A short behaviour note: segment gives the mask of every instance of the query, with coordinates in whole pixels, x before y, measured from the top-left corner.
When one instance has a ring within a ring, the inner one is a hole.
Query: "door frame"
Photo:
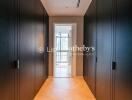
[[[72,46],[75,46],[73,45],[77,46],[77,23],[73,23],[63,22],[59,22],[57,23],[53,23],[53,48],[55,48],[55,42],[56,44],[55,39],[55,28],[56,24],[60,25],[58,24],[63,25],[72,25],[73,30],[72,31]],[[76,65],[76,57],[77,59],[76,55],[77,57],[77,52],[75,51],[73,52],[72,53],[72,57],[71,70],[71,77],[76,77],[76,68],[77,70]],[[54,74],[55,69],[55,65],[56,63],[55,58],[55,54],[53,51],[53,77],[55,77],[55,72]]]

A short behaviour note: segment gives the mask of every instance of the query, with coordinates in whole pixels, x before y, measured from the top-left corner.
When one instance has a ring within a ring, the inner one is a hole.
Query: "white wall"
[[[53,48],[54,44],[54,23],[76,23],[77,25],[77,46],[82,46],[83,44],[83,17],[49,17],[49,48]],[[76,75],[78,76],[82,76],[83,74],[83,55],[80,55],[79,51],[78,53],[77,51],[76,62]],[[53,66],[54,68],[53,63],[54,65],[53,60],[53,53],[49,53],[49,76],[53,76]]]

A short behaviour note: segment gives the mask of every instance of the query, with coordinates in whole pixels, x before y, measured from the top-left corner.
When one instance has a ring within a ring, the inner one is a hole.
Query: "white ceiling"
[[[77,9],[77,6],[78,0],[41,0],[43,4],[49,15],[50,16],[84,16],[84,15],[90,4],[92,0],[80,0],[80,5]]]

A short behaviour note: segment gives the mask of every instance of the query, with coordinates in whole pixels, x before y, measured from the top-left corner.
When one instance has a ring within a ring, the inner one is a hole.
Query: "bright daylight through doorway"
[[[54,46],[56,50],[55,49],[54,56],[54,77],[71,77],[71,73],[72,61],[72,51],[68,48],[72,47],[72,25],[68,24],[55,24],[54,29],[55,27],[55,37],[54,42],[55,40],[54,44],[55,42]]]

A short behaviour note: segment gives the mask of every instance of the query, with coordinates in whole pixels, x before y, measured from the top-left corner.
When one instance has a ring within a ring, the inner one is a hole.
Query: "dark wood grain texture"
[[[97,1],[93,0],[84,18],[84,45],[87,47],[94,47],[96,50],[96,2]],[[96,52],[95,52],[92,54],[88,54],[87,51],[84,51],[84,72],[83,70],[84,74],[84,77],[90,88],[93,93],[94,95],[95,93],[95,82],[96,66]]]
[[[48,20],[48,15],[46,11],[41,2],[42,1],[36,0],[1,0],[0,3],[0,99],[3,100],[33,100],[34,97],[38,91],[45,80],[47,79],[48,75],[48,54],[46,50],[46,47],[48,47]],[[17,60],[19,60],[20,64],[19,68],[17,68]]]
[[[130,0],[96,0],[96,17],[97,18],[93,17],[91,18],[87,16],[89,16],[94,13],[95,13],[95,10],[90,9],[92,8],[93,0],[85,15],[84,20],[84,41],[85,45],[89,46],[90,43],[91,45],[91,40],[94,39],[90,36],[94,36],[94,35],[93,31],[91,31],[94,27],[92,23],[92,18],[96,19],[96,32],[97,32],[96,39],[97,40],[96,45],[97,62],[96,65],[96,77],[90,77],[91,73],[93,73],[93,71],[91,65],[92,61],[88,57],[84,55],[84,77],[86,81],[90,87],[91,91],[93,91],[92,85],[96,84],[95,87],[95,95],[97,100],[131,100],[132,96],[131,97],[132,89],[132,61],[131,63],[132,48],[131,43],[132,45],[132,36],[131,32],[132,32],[131,28],[132,24],[132,19],[131,21],[132,15],[130,11],[129,11],[132,7]],[[92,84],[91,80],[95,80]],[[114,62],[113,66],[112,62]]]
[[[113,5],[112,0],[97,0],[97,57],[98,61],[97,61],[96,78],[96,96],[97,100],[111,100],[111,70],[112,54],[113,47],[112,40],[113,36],[112,21],[112,17]]]
[[[116,5],[115,3],[116,15],[115,13],[116,18],[115,25],[116,23],[115,30],[115,43],[116,47],[115,52],[115,59],[117,63],[117,68],[115,72],[115,100],[131,100],[132,98],[132,44],[132,12],[129,10],[132,9],[132,4],[130,0],[117,0]]]

